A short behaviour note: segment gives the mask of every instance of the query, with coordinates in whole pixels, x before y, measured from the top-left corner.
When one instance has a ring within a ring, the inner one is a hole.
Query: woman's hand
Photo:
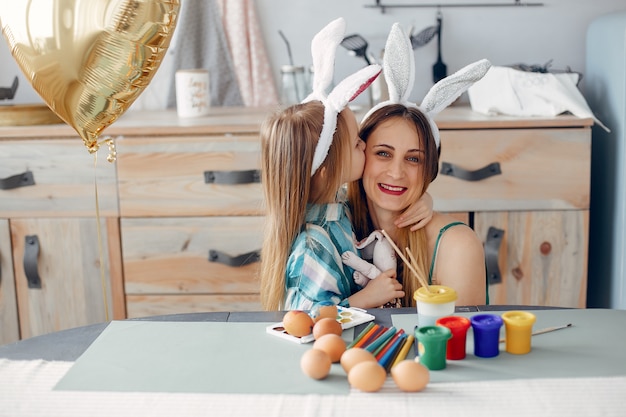
[[[425,226],[433,217],[433,201],[432,197],[426,191],[418,201],[412,204],[395,220],[396,227],[401,228],[411,226],[410,230],[415,231]]]
[[[349,297],[350,306],[367,309],[381,306],[394,299],[404,297],[405,293],[402,289],[402,284],[397,281],[395,268],[383,272],[374,279],[369,281],[367,286],[358,292]]]

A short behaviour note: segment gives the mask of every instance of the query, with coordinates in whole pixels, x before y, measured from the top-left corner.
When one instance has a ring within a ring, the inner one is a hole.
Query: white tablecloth
[[[417,393],[401,393],[390,378],[381,391],[374,393],[362,393],[354,390],[348,395],[250,395],[232,394],[138,393],[53,391],[54,387],[74,362],[18,361],[0,359],[0,416],[28,416],[105,417],[180,416],[334,416],[347,417],[388,416],[392,417],[415,416],[459,417],[466,416],[585,416],[626,416],[626,376],[597,378],[550,379],[529,379],[448,383],[430,383],[424,391]]]

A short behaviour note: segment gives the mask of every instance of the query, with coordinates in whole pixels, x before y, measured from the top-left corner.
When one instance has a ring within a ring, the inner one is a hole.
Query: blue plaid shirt
[[[311,310],[314,305],[323,301],[331,301],[335,304],[348,307],[349,305],[347,298],[362,288],[353,281],[353,269],[342,263],[341,254],[346,251],[351,251],[360,256],[359,250],[355,247],[355,240],[348,208],[345,204],[339,203],[317,205],[307,205],[306,224],[304,230],[299,233],[294,242],[287,263],[286,273],[285,310]]]

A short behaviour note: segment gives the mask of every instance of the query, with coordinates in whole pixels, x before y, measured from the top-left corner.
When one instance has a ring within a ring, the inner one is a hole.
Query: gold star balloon
[[[0,5],[0,24],[13,56],[27,79],[49,107],[64,121],[76,130],[90,153],[98,151],[100,133],[124,113],[150,82],[163,59],[175,29],[180,4],[178,0],[1,0]]]

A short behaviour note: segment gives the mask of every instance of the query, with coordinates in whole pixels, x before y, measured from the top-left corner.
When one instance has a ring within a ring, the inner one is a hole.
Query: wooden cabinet
[[[260,161],[258,133],[251,134],[227,127],[222,131],[215,129],[209,134],[190,135],[182,128],[180,134],[130,137],[118,141],[118,177],[125,292],[128,317],[203,311],[233,311],[260,310],[258,271],[263,222],[263,203],[259,172]]]
[[[34,185],[0,191],[0,343],[53,330],[105,320],[105,303],[114,318],[206,311],[260,310],[258,272],[264,210],[259,171],[259,128],[269,111],[265,109],[214,108],[208,117],[180,120],[174,111],[128,113],[105,132],[116,138],[117,162],[109,165],[102,156],[97,164],[68,126],[0,127],[0,179],[24,173],[34,175]],[[492,304],[529,304],[574,307],[585,307],[588,251],[591,120],[569,116],[529,118],[478,115],[465,107],[450,107],[437,116],[442,138],[441,171],[430,189],[437,209],[467,220],[485,242],[490,262],[490,298]],[[39,237],[38,271],[42,288],[29,288],[23,264],[29,236]],[[98,190],[101,226],[96,226],[95,186]],[[104,260],[105,292],[102,288],[100,260]],[[102,252],[97,235],[102,234]]]
[[[123,294],[112,293],[111,274],[121,275],[119,233],[115,166],[107,163],[104,158],[98,165],[79,140],[68,135],[62,138],[49,139],[25,128],[19,132],[28,138],[13,137],[5,131],[0,142],[0,177],[2,184],[0,191],[0,280],[0,310],[3,314],[0,341],[5,342],[69,328],[113,319],[115,302],[117,301],[117,317],[123,317]],[[100,228],[96,216],[96,201],[100,209]]]
[[[9,222],[7,219],[0,219],[0,345],[13,342],[19,340],[19,324],[17,310],[15,287],[13,268]]]
[[[430,189],[437,211],[468,211],[471,224],[486,245],[490,278],[489,294],[491,304],[513,304],[585,307],[586,300],[589,223],[591,120],[566,117],[533,120],[515,118],[479,116],[473,113],[463,123],[458,109],[452,109],[440,119],[441,132],[441,171]],[[491,233],[499,238],[490,243]]]

